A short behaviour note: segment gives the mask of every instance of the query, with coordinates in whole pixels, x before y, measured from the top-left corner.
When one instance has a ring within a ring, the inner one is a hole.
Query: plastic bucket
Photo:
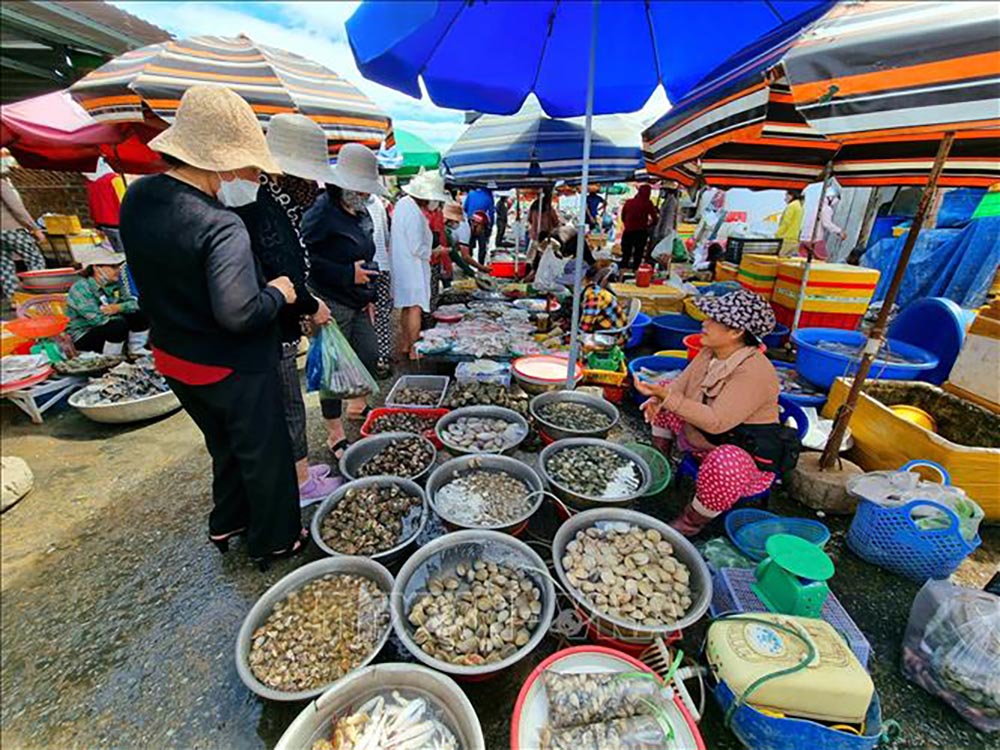
[[[632,359],[628,365],[629,376],[634,380],[635,373],[641,369],[646,369],[658,372],[664,372],[683,369],[688,365],[688,360],[682,357],[651,355]],[[646,397],[640,394],[633,386],[633,399],[637,405],[645,401]]]
[[[652,320],[648,315],[640,312],[631,325],[629,331],[630,335],[625,348],[634,348],[642,344]]]
[[[702,335],[699,333],[684,337],[683,344],[686,348],[688,360],[693,360],[701,350],[701,343]]]
[[[656,345],[662,349],[680,349],[684,347],[683,342],[684,337],[690,334],[700,332],[702,328],[701,322],[683,314],[666,314],[652,318],[652,325],[654,329]]]
[[[861,357],[861,351],[867,339],[861,332],[830,328],[804,328],[792,333],[792,340],[798,348],[796,368],[800,375],[821,388],[829,389],[837,377],[853,375],[857,370]],[[868,375],[870,379],[913,380],[920,379],[921,374],[937,367],[939,363],[938,357],[921,348],[888,338],[882,352],[888,351],[896,353],[914,361],[905,363],[889,363],[880,359],[875,360]],[[817,345],[821,342],[835,342],[847,344],[857,349],[858,354],[854,356],[824,350]]]

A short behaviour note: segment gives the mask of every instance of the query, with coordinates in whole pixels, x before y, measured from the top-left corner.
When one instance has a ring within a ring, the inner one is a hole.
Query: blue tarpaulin
[[[944,297],[952,300],[964,308],[973,308],[982,305],[1000,262],[1000,217],[986,217],[970,221],[964,228],[923,230],[918,238],[904,276],[896,303],[903,308],[915,300],[927,297]],[[881,275],[873,300],[878,301],[884,299],[906,238],[905,234],[896,238],[885,238],[870,248],[862,258],[862,265],[879,270]]]

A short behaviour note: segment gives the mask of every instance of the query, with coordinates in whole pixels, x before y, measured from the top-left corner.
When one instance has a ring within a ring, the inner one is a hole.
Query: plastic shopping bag
[[[654,716],[634,716],[634,717],[559,729],[548,727],[542,729],[540,735],[540,746],[542,750],[662,750],[671,746],[667,744],[671,737],[670,731],[662,726]]]
[[[650,673],[619,673],[613,672],[565,674],[547,670],[542,676],[548,700],[550,726],[557,729],[663,712],[670,701],[658,679]]]
[[[331,322],[320,328],[318,333],[312,337],[306,363],[307,391],[320,391],[322,398],[344,399],[377,394],[379,390],[377,382],[367,370],[335,322]]]
[[[922,587],[914,600],[903,642],[902,669],[904,676],[951,705],[965,719],[982,732],[1000,732],[1000,597],[987,592],[958,586],[945,581],[930,580]]]

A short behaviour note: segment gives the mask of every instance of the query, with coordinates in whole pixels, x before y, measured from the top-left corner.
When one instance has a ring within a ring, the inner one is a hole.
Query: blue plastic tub
[[[829,328],[804,328],[792,333],[792,340],[798,349],[796,368],[800,375],[813,384],[828,390],[837,377],[854,375],[861,359],[860,352],[866,340],[865,335],[857,331]],[[917,380],[923,372],[936,368],[939,363],[938,357],[921,348],[888,338],[883,349],[893,352],[915,361],[911,363],[891,364],[879,359],[874,362],[867,377],[873,379],[906,380]],[[817,344],[825,341],[840,342],[856,348],[859,354],[853,357],[821,349]]]
[[[976,312],[964,310],[952,300],[944,298],[926,298],[914,302],[902,310],[889,328],[888,334],[895,340],[924,348],[939,358],[939,364],[936,368],[922,373],[920,379],[939,386],[946,381],[963,345],[967,329]]]
[[[648,315],[640,312],[631,325],[629,338],[625,345],[626,349],[637,347],[642,344],[649,326],[652,320]]]
[[[781,395],[790,402],[802,407],[812,406],[820,409],[825,403],[828,397],[826,394],[814,395],[791,393],[782,390]],[[796,370],[796,365],[777,361],[772,361],[772,365],[778,370],[782,369],[789,370]]]
[[[790,332],[790,328],[781,324],[776,324],[775,329],[769,334],[763,337],[763,343],[770,349],[774,349],[782,347],[787,341]]]
[[[630,377],[634,377],[636,371],[643,368],[659,372],[665,372],[675,370],[681,370],[686,367],[689,361],[685,358],[654,355],[650,355],[633,359],[628,364],[628,370]],[[634,400],[637,405],[645,401],[646,397],[641,395],[633,387],[632,391]]]
[[[689,334],[702,332],[702,323],[689,316],[682,314],[667,314],[652,318],[652,324],[654,331],[656,344],[659,349],[684,349],[683,340]]]

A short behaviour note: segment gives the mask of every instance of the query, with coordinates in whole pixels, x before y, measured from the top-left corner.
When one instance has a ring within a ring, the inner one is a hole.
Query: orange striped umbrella
[[[151,45],[121,55],[86,76],[71,87],[70,92],[97,121],[109,123],[135,123],[158,119],[171,124],[182,95],[188,87],[197,84],[214,84],[231,88],[249,102],[265,130],[274,114],[299,112],[308,116],[322,126],[327,135],[331,157],[335,157],[342,145],[349,142],[359,142],[377,151],[382,142],[393,142],[390,118],[359,90],[329,69],[295,54],[256,43],[244,36],[234,38],[203,36]]]

